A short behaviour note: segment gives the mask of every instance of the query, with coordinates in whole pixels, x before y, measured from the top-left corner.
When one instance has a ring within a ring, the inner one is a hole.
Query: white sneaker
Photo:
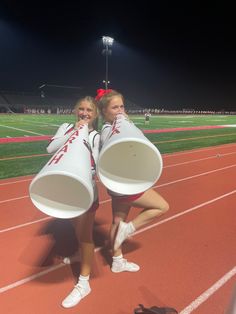
[[[121,245],[129,235],[129,232],[128,223],[126,223],[122,221],[120,221],[118,228],[118,229],[114,243],[114,251],[116,251]]]
[[[119,260],[119,262],[114,262],[113,260],[112,266],[111,268],[112,272],[117,273],[125,271],[132,272],[136,272],[140,269],[139,265],[135,264],[136,263],[129,262],[125,259],[121,259],[123,260]]]
[[[89,286],[86,288],[85,288],[81,285],[78,283],[71,292],[62,302],[62,306],[65,308],[69,308],[73,307],[78,304],[81,300],[82,299],[86,296],[91,292],[91,288]]]
[[[68,264],[72,264],[78,262],[80,262],[81,259],[79,255],[76,255],[72,256],[63,258],[63,263],[67,265]]]

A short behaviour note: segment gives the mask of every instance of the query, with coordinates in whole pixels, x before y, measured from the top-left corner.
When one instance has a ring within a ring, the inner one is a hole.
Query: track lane
[[[165,281],[158,281],[160,268],[155,269],[158,273],[156,278],[154,275],[150,277],[149,272],[137,281],[139,274],[112,274],[109,269],[107,262],[103,257],[101,253],[96,253],[95,264],[92,283],[93,293],[87,298],[77,307],[67,311],[74,313],[78,310],[82,312],[94,314],[94,311],[103,309],[107,305],[109,310],[101,313],[114,314],[127,313],[141,302],[150,306],[155,304],[160,306],[161,304],[173,306],[182,309],[193,301],[203,291],[197,291],[192,299],[183,298],[182,303],[175,299],[176,289],[176,283],[174,280],[174,285],[165,287]],[[16,300],[16,306],[21,309],[22,313],[29,311],[36,314],[47,313],[59,313],[66,310],[60,308],[60,302],[70,289],[73,279],[70,266],[67,266],[46,275],[39,279],[14,289],[8,291],[0,295],[1,302],[6,313],[16,313],[16,307],[8,301],[12,299]],[[157,188],[171,203],[171,209],[169,213],[161,218],[160,221],[179,213],[184,210],[183,205],[193,205],[217,195],[221,194],[228,189],[235,188],[235,182],[231,179],[236,177],[234,168],[224,170],[184,181],[178,182],[172,185]],[[13,268],[12,275],[18,275],[22,266],[23,273],[37,273],[37,267],[41,270],[46,268],[35,265],[45,257],[48,247],[50,250],[51,244],[50,233],[46,235],[44,233],[39,234],[44,230],[48,223],[44,222],[27,227],[27,235],[23,235],[23,230],[14,231],[14,239],[11,246],[8,235],[1,244],[2,234],[0,238],[1,247],[7,247],[10,254],[3,257],[4,261],[2,270],[5,280],[9,280],[4,271],[13,261]],[[153,259],[153,251],[148,249],[147,243],[152,242],[146,239],[146,235],[150,234],[152,227],[146,231],[136,235],[132,241],[125,247],[128,252],[128,258],[137,261],[141,260],[146,266],[148,256]],[[104,233],[107,232],[111,218],[110,213],[109,203],[104,203],[97,216],[98,225],[96,227],[100,233],[101,238],[104,238]],[[219,211],[221,215],[228,217],[227,220],[221,219],[222,225],[227,225],[235,220],[235,216],[224,215],[222,207],[226,207],[225,202],[221,203],[217,201],[215,204],[210,204],[204,207],[208,208],[205,212]],[[165,263],[171,268],[180,255],[174,250],[175,255],[171,257],[164,251],[161,257],[156,258],[161,266]],[[173,237],[171,225],[179,219],[188,220],[188,214],[176,219],[174,219],[162,225],[169,236],[169,241],[176,241],[176,237]],[[188,238],[191,247],[191,239],[192,233],[200,230],[201,224],[199,224],[199,230],[195,226],[195,218],[190,226],[194,226],[194,230],[190,227]],[[127,293],[122,294],[124,290],[117,292],[116,289],[117,285],[126,286],[125,291],[133,291],[127,301]],[[201,277],[202,281],[206,280],[206,285],[211,282],[206,269],[206,276]],[[158,282],[158,287],[155,288],[155,294],[147,283],[152,285],[154,281]],[[208,314],[212,312],[204,312],[205,303],[199,309],[199,314]],[[28,297],[24,300],[24,296],[16,294],[16,291],[25,291]],[[228,247],[223,252],[222,258],[226,255],[226,261],[228,264]],[[159,294],[159,285],[164,289],[162,298]],[[219,309],[218,297],[214,303],[214,308]],[[229,294],[230,284],[228,288],[224,285],[224,293]],[[223,260],[220,266],[227,272],[226,266]],[[212,310],[211,298],[206,302]],[[209,229],[207,229],[207,238],[204,239],[208,244]],[[54,264],[58,264],[58,259],[48,262]],[[108,300],[104,298],[104,290],[109,296]],[[158,233],[161,227],[159,224],[158,228],[152,228]],[[186,186],[196,187],[192,192]],[[37,308],[31,308],[31,303],[37,304]],[[161,232],[161,237],[166,238],[166,233]],[[43,303],[38,306],[39,300],[39,295]],[[214,240],[209,236],[209,244]],[[119,303],[117,303],[117,294],[119,295]],[[132,209],[131,217],[136,209]],[[182,233],[186,229],[177,230]],[[110,299],[113,302],[114,306],[109,303]],[[26,301],[31,297],[30,304]],[[189,281],[189,290],[191,290],[191,285]],[[221,204],[219,209],[216,204]],[[37,248],[37,254],[35,254],[35,248]],[[165,257],[167,261],[160,259]],[[111,285],[114,291],[110,291]],[[142,240],[137,240],[139,236]],[[165,298],[168,297],[167,304]],[[7,210],[11,211],[10,206]],[[217,280],[216,275],[213,279]],[[232,203],[235,204],[235,198]],[[60,232],[63,231],[58,227]],[[146,258],[142,261],[143,256]],[[176,171],[175,175],[179,175]],[[228,200],[226,204],[230,204]],[[172,271],[169,275],[173,275]]]
[[[95,255],[94,270],[91,282],[93,293],[77,307],[67,311],[74,313],[79,310],[83,313],[105,313],[109,314],[126,313],[132,313],[133,308],[139,303],[143,303],[148,306],[155,304],[159,306],[169,305],[181,310],[236,264],[235,242],[231,232],[235,232],[234,207],[236,199],[234,194],[217,202],[214,207],[210,205],[204,206],[198,210],[162,225],[139,234],[129,241],[125,247],[128,251],[127,256],[130,260],[134,260],[141,265],[141,271],[135,274],[112,274],[101,253]],[[60,302],[71,288],[74,279],[71,270],[71,266],[66,266],[33,281],[10,290],[0,296],[3,307],[9,313],[17,313],[19,307],[23,313],[31,312],[36,314],[49,313],[61,313],[65,310],[60,307]],[[213,304],[208,304],[208,309],[216,306],[218,298]],[[199,307],[199,313],[203,314],[219,312],[203,312]],[[227,216],[221,209],[228,208]],[[14,298],[14,306],[8,301]],[[218,304],[217,309],[221,308],[223,304]],[[127,299],[127,290],[130,294]],[[225,293],[228,293],[229,286]],[[26,294],[28,298],[24,300]]]

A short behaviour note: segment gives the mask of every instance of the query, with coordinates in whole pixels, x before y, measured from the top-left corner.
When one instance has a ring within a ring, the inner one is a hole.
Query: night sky
[[[110,87],[123,93],[126,98],[138,105],[170,109],[182,108],[221,109],[236,109],[236,41],[234,9],[224,2],[178,1],[156,1],[155,5],[145,0],[141,4],[131,1],[90,2],[74,1],[21,1],[1,1],[0,10],[0,90],[37,91],[40,85],[47,84],[81,87],[81,93],[94,95],[97,88],[105,87],[102,82],[105,78],[105,58],[102,54],[102,35],[112,36],[115,41],[112,47],[112,55],[109,59],[109,73]]]

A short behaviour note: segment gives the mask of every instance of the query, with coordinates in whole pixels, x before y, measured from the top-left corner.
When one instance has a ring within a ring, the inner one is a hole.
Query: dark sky
[[[109,59],[109,73],[110,87],[118,90],[135,104],[170,108],[184,107],[195,107],[225,109],[236,109],[236,57],[234,10],[225,2],[177,1],[143,1],[139,4],[133,1],[111,1],[107,2],[75,1],[30,1],[1,1],[0,9],[0,90],[36,91],[42,83],[67,86],[82,86],[81,93],[94,95],[97,88],[104,87],[102,82],[105,78],[105,58],[102,54],[102,35],[108,35],[115,39],[112,49],[112,55]]]

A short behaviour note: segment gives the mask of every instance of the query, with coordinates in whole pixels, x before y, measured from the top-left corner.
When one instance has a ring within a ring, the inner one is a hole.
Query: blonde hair
[[[105,94],[99,99],[98,104],[98,108],[100,113],[103,118],[104,118],[104,115],[103,110],[106,109],[110,102],[112,98],[116,96],[121,97],[121,98],[124,103],[124,98],[122,94],[117,91],[113,90],[111,91],[110,92]]]
[[[98,107],[98,103],[95,99],[95,98],[90,96],[86,96],[82,98],[77,101],[74,107],[74,113],[77,110],[82,102],[85,101],[89,102],[89,103],[92,107],[96,114],[96,118],[93,122],[92,125],[95,130],[99,129],[98,128],[98,118],[99,112]]]

